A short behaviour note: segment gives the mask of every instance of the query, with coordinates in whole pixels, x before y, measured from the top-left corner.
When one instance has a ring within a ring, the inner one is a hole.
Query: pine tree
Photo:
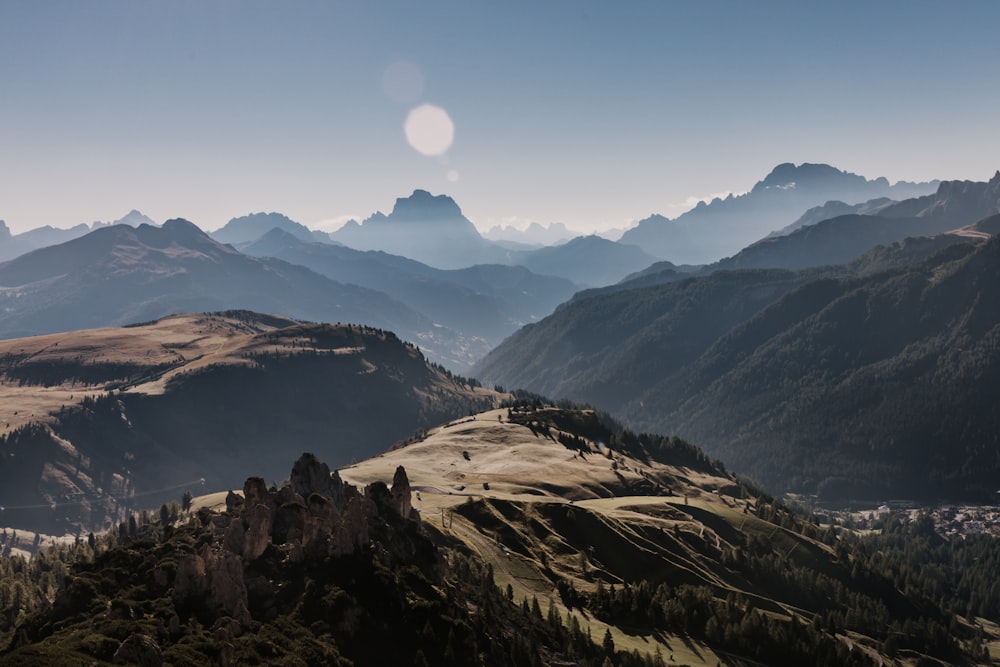
[[[602,642],[602,646],[607,656],[613,656],[615,652],[615,646],[613,638],[609,628],[607,628],[604,635]]]

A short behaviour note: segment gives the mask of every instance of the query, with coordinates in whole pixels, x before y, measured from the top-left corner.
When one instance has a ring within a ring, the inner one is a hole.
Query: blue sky
[[[779,162],[826,162],[848,171],[895,180],[988,179],[1000,165],[1000,86],[998,82],[1000,2],[863,2],[495,2],[460,0],[278,2],[97,0],[61,2],[0,0],[0,217],[16,232],[47,224],[62,226],[118,218],[134,207],[157,220],[182,216],[211,231],[235,216],[255,211],[280,211],[312,227],[391,208],[394,199],[418,188],[452,195],[477,226],[526,221],[560,222],[580,231],[622,226],[655,212],[674,217],[699,198],[749,188]],[[426,103],[446,112],[454,126],[453,142],[442,155],[424,155],[409,145],[403,126],[411,109]],[[423,86],[401,77],[386,90],[386,70],[418,74]]]

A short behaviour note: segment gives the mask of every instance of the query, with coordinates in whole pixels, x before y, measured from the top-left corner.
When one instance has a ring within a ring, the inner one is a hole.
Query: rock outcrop
[[[243,576],[244,567],[242,559],[235,553],[205,544],[200,553],[185,555],[178,563],[172,596],[176,604],[203,604],[218,613],[230,616],[243,627],[249,627],[251,620],[247,600],[247,591]]]
[[[395,508],[403,519],[418,519],[418,515],[412,512],[412,492],[406,472],[403,466],[398,466],[393,477],[391,492]]]
[[[371,543],[370,525],[397,527],[389,530],[380,529],[380,535],[396,535],[405,542],[408,522],[416,522],[419,516],[412,509],[410,484],[403,467],[396,469],[391,490],[382,482],[374,482],[362,491],[342,481],[339,475],[311,454],[303,454],[294,464],[288,484],[279,489],[268,489],[263,478],[251,477],[245,481],[241,502],[237,502],[232,492],[227,498],[227,515],[198,516],[205,525],[210,525],[215,539],[196,552],[179,558],[174,576],[172,596],[177,605],[206,607],[223,617],[229,617],[237,630],[249,627],[252,620],[248,598],[252,596],[257,612],[269,613],[268,597],[274,594],[273,587],[258,573],[250,575],[249,586],[244,576],[252,562],[265,557],[297,562],[342,556],[368,549]],[[382,549],[383,553],[408,553],[409,547]]]

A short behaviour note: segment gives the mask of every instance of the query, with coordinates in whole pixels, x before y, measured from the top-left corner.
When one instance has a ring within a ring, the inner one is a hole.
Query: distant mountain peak
[[[647,223],[658,224],[665,224],[671,222],[669,218],[657,213],[653,213],[647,217],[638,221],[636,225]],[[704,203],[702,200],[699,205]]]
[[[816,183],[828,184],[832,181],[838,181],[864,183],[869,182],[862,176],[844,171],[823,163],[803,163],[797,166],[792,163],[783,163],[778,165],[761,181],[754,186],[753,191],[757,192],[770,189],[780,189],[784,190],[793,189],[805,184]],[[878,179],[874,182],[879,182],[886,179]],[[885,185],[889,185],[886,180]]]
[[[464,218],[461,209],[453,199],[446,195],[433,195],[425,190],[417,189],[408,197],[397,198],[391,216],[396,219],[417,221],[446,218]]]
[[[127,224],[131,226],[138,226],[141,224],[148,224],[152,226],[156,226],[156,222],[136,209],[131,209],[126,215],[111,224]]]
[[[196,233],[199,235],[204,235],[203,231],[193,223],[183,218],[174,218],[164,222],[162,228],[165,232],[174,233],[182,232],[185,233]]]
[[[281,213],[275,212],[258,212],[230,219],[225,226],[211,233],[211,237],[220,242],[236,245],[255,241],[271,230],[277,228],[287,232],[299,239],[306,241],[314,241],[329,242],[329,237],[326,233],[312,230]]]
[[[853,204],[881,197],[900,198],[927,195],[937,183],[899,184],[891,186],[886,178],[880,177],[870,180],[863,176],[841,170],[824,163],[780,163],[748,192],[723,199],[718,197],[707,203],[702,201],[696,207],[671,220],[657,216],[641,221],[622,235],[620,241],[641,246],[649,253],[677,264],[709,263],[737,253],[743,248],[798,219],[808,210],[832,200]]]

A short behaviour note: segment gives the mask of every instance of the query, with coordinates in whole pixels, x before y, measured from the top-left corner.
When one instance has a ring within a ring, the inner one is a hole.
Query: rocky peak
[[[762,190],[775,189],[790,189],[809,185],[828,186],[836,184],[851,185],[864,185],[869,182],[862,176],[843,171],[826,164],[818,164],[804,163],[797,166],[791,163],[782,163],[777,166],[761,181],[754,186],[753,190],[758,192]],[[883,185],[888,186],[887,180]]]
[[[410,197],[402,198],[397,198],[391,215],[393,219],[408,221],[427,221],[445,219],[464,218],[460,208],[452,198],[446,195],[434,195],[424,190],[418,189],[413,191]]]
[[[266,483],[262,477],[250,477],[245,481],[244,488],[244,505],[249,508],[259,504],[270,505],[270,499]]]
[[[136,209],[132,209],[125,215],[121,218],[109,224],[124,224],[135,227],[144,224],[152,226],[156,226],[156,222]]]
[[[327,496],[332,496],[333,487],[330,469],[326,464],[319,461],[313,453],[305,453],[294,463],[291,473],[289,482],[292,490],[304,499],[308,498],[313,492]]]

